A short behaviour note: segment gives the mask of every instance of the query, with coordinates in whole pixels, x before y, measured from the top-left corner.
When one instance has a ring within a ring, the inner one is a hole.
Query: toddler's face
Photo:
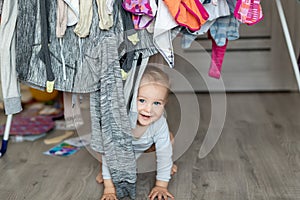
[[[164,107],[166,103],[167,93],[168,95],[168,89],[164,86],[158,84],[148,83],[141,85],[138,92],[137,102],[138,118],[138,124],[142,126],[147,126],[156,121],[161,117],[164,111]]]

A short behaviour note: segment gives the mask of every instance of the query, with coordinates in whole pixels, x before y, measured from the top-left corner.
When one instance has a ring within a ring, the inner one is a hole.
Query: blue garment
[[[202,35],[208,32],[208,31],[218,18],[231,15],[230,14],[230,10],[228,4],[226,0],[218,0],[218,4],[216,5],[215,5],[212,3],[208,3],[203,5],[207,12],[208,12],[209,16],[208,20],[201,26],[200,30],[193,32],[192,32],[187,29],[186,28],[183,32],[183,36],[181,42],[182,49],[183,48],[189,48],[198,35]]]
[[[231,40],[235,40],[239,38],[239,28],[240,22],[235,18],[233,14],[236,2],[235,0],[227,0],[227,1],[230,11],[231,14],[228,16],[217,18],[215,22],[210,28],[210,33],[212,37],[215,41],[218,46],[224,46],[226,43],[226,39]]]

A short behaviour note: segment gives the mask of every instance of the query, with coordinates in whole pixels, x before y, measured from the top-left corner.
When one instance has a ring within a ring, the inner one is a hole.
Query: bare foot
[[[171,175],[174,175],[177,171],[178,167],[177,169],[177,165],[173,164],[171,171]]]
[[[102,172],[99,172],[96,178],[97,183],[102,184],[104,182],[102,174]]]

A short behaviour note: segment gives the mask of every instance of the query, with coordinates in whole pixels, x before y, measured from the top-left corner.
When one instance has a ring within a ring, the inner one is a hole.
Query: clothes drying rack
[[[289,31],[285,16],[285,15],[281,2],[281,0],[275,0],[278,12],[283,30],[289,53],[293,68],[297,83],[299,92],[300,90],[300,78],[299,69],[298,67],[296,55],[293,47]],[[3,136],[1,149],[0,152],[0,158],[5,154],[7,149],[9,136],[10,129],[13,115],[11,114],[10,113],[7,117],[4,134]]]

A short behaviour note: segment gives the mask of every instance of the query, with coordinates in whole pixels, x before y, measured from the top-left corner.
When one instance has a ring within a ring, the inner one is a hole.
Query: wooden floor
[[[198,133],[188,150],[176,161],[179,171],[172,179],[169,186],[170,191],[174,194],[176,200],[300,200],[300,94],[296,93],[229,93],[227,97],[227,110],[226,119],[222,134],[214,149],[203,159],[198,159],[198,153],[209,124],[211,115],[211,103],[209,94],[198,94],[201,119]],[[8,150],[4,157],[0,158],[0,200],[40,200],[44,199],[51,200],[90,200],[100,199],[103,187],[95,182],[95,178],[98,171],[98,162],[85,148],[70,157],[52,157],[41,154],[51,147],[44,144],[42,139],[34,142],[9,143]],[[155,177],[154,171],[138,175],[137,200],[144,200],[153,185]],[[176,107],[176,98],[172,96],[167,111],[171,129],[176,135],[180,113]],[[61,134],[61,132],[49,133],[48,138]]]

